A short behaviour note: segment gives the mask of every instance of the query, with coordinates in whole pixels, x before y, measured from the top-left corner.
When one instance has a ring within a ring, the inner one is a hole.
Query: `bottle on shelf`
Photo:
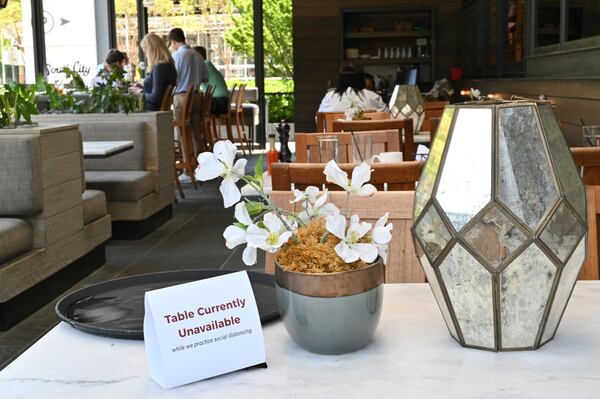
[[[271,165],[278,162],[279,155],[275,145],[275,134],[272,133],[268,135],[269,141],[269,149],[266,155],[267,155],[267,172],[270,177],[271,173]]]

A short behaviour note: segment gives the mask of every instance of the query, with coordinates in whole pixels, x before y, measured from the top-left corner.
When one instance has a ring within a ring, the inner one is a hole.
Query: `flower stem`
[[[286,229],[290,232],[292,232],[291,238],[298,244],[300,243],[299,239],[298,239],[289,225],[283,217],[279,208],[273,205],[268,197],[260,186],[250,179],[245,176],[241,176],[241,179],[246,182],[258,192],[260,196],[268,205],[271,210],[275,213],[278,218],[283,224]]]

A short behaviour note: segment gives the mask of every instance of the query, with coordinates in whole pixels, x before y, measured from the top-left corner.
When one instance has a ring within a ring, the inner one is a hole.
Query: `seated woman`
[[[335,89],[327,93],[322,100],[317,112],[344,112],[352,108],[358,108],[365,110],[386,111],[388,108],[379,95],[372,91],[365,88],[365,82],[364,75],[351,62],[345,62],[341,67],[337,83]]]
[[[147,70],[150,72],[144,80],[143,88],[133,88],[133,92],[137,94],[142,93],[144,100],[144,108],[148,111],[159,111],[163,96],[168,85],[175,86],[176,82],[177,74],[174,62],[166,45],[160,37],[152,33],[148,33],[142,40],[140,44],[141,49],[145,53],[148,63]]]

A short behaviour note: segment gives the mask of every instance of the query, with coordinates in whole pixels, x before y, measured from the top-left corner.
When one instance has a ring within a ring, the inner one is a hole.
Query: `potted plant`
[[[393,225],[387,223],[388,214],[382,216],[374,225],[360,220],[358,215],[348,215],[348,203],[351,195],[370,196],[377,190],[369,182],[371,170],[367,164],[363,163],[354,168],[351,179],[331,160],[324,169],[327,181],[336,184],[346,191],[346,206],[342,210],[328,201],[328,193],[312,186],[303,191],[295,190],[293,202],[299,203],[304,210],[295,213],[274,206],[262,189],[262,161],[257,162],[253,176],[245,174],[246,159],[235,160],[237,149],[229,140],[215,143],[213,152],[204,152],[198,156],[199,165],[196,174],[198,180],[205,181],[220,177],[224,178],[220,187],[225,207],[235,206],[235,221],[223,234],[229,249],[246,243],[242,258],[246,265],[256,264],[258,249],[277,254],[275,275],[278,307],[286,329],[292,338],[306,350],[323,354],[336,354],[352,352],[364,347],[371,339],[380,318],[383,290],[384,268]],[[235,183],[241,180],[254,187],[260,194],[262,201],[241,201],[241,193]]]
[[[36,99],[36,90],[35,86],[28,86],[15,82],[0,86],[0,126],[12,128],[25,124],[32,125],[31,116],[37,114]]]

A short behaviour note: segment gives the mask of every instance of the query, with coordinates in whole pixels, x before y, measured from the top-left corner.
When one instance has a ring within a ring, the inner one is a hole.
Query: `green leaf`
[[[258,159],[254,167],[254,178],[261,182],[261,186],[262,188],[263,174],[263,154],[259,155]]]
[[[248,226],[245,225],[239,222],[234,222],[233,225],[241,229],[246,230]]]
[[[265,208],[263,203],[256,201],[251,201],[247,200],[245,205],[248,212],[251,217],[254,216],[258,215],[263,212]]]

